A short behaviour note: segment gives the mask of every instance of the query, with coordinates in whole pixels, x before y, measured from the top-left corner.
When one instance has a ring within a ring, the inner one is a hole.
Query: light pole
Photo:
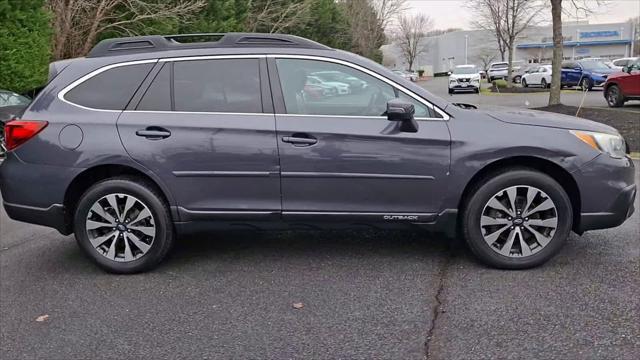
[[[465,65],[469,64],[468,63],[468,36],[469,35],[465,34]]]

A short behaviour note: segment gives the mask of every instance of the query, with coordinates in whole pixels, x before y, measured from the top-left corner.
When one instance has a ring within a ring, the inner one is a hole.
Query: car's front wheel
[[[476,185],[463,210],[462,226],[466,241],[474,254],[484,263],[497,268],[514,269],[530,268],[544,263],[556,254],[565,242],[572,227],[573,216],[571,202],[561,185],[552,178],[540,172],[524,168],[515,168],[491,177]]]
[[[525,88],[528,87],[528,84],[525,78],[524,77],[521,81],[522,88],[523,87]]]
[[[589,91],[591,90],[593,86],[590,79],[586,77],[584,77],[580,82],[580,86],[583,91]]]
[[[546,79],[543,78],[541,81],[541,84],[542,88],[548,88],[548,85]]]
[[[174,241],[174,232],[168,208],[161,194],[151,185],[140,179],[129,177],[121,177],[106,180],[95,184],[82,195],[77,205],[74,220],[74,227],[76,239],[82,250],[98,265],[107,271],[115,273],[133,273],[145,271],[154,267],[165,258]]]
[[[616,85],[610,85],[607,89],[605,98],[606,98],[608,106],[611,107],[619,107],[623,106],[624,102],[624,97],[623,97],[619,87]]]

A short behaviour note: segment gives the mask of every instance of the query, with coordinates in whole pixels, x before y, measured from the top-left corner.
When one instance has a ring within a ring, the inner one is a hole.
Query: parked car
[[[520,66],[516,69],[514,68],[512,76],[512,81],[515,83],[520,83],[522,78],[525,74],[529,73],[539,68],[540,64],[527,64],[525,65]]]
[[[521,83],[523,87],[527,87],[532,85],[536,85],[545,88],[550,87],[551,82],[552,70],[552,65],[544,65],[542,66],[538,66],[530,69],[528,73],[524,74],[522,78]]]
[[[307,83],[316,85],[320,86],[324,88],[336,90],[331,93],[340,95],[349,94],[350,92],[349,85],[344,83],[332,81],[324,81],[316,76],[307,76]]]
[[[598,87],[604,84],[609,74],[614,73],[615,71],[602,62],[593,60],[581,60],[577,61],[566,61],[562,63],[561,78],[561,86],[578,86],[585,90],[591,90],[594,86]]]
[[[480,82],[481,76],[478,68],[474,65],[459,65],[454,68],[453,71],[449,77],[448,88],[449,94],[453,94],[456,91],[471,91],[479,93],[480,89]]]
[[[0,158],[4,156],[5,152],[4,137],[4,124],[8,121],[22,112],[31,101],[29,98],[11,91],[5,90],[0,90]]]
[[[624,67],[622,72],[615,73],[610,75],[605,83],[603,93],[608,105],[611,107],[618,107],[623,106],[626,101],[631,100],[640,100],[640,61],[637,57],[635,61]]]
[[[495,62],[490,65],[488,72],[489,82],[491,82],[497,79],[507,79],[508,75],[508,71],[509,63],[507,62]],[[512,63],[512,77],[518,72],[521,67],[525,65],[523,60],[513,60]]]
[[[508,62],[495,62],[490,65],[487,74],[490,83],[497,79],[506,79],[508,74]]]
[[[600,62],[604,64],[609,68],[612,69],[617,70],[615,65],[614,64],[611,59],[607,58],[597,57],[590,57],[586,58],[580,59],[580,61],[591,61]]]
[[[413,82],[416,82],[418,78],[418,77],[417,73],[408,71],[398,70],[393,70],[394,73],[404,78]]]
[[[634,166],[621,135],[608,125],[564,115],[520,109],[478,109],[471,105],[447,102],[370,60],[299,37],[277,34],[230,33],[210,42],[187,43],[181,36],[151,36],[102,40],[86,56],[68,63],[16,120],[6,123],[8,154],[0,168],[0,188],[6,213],[13,219],[56,228],[62,234],[74,233],[81,250],[103,269],[121,274],[149,270],[165,258],[178,235],[215,229],[309,229],[362,227],[388,229],[421,227],[451,237],[464,237],[473,253],[487,265],[516,270],[539,265],[556,255],[572,230],[580,234],[585,231],[619,226],[633,213],[636,191]],[[341,71],[368,83],[364,92],[311,101],[302,94],[308,75],[322,71]]]
[[[366,82],[344,73],[337,71],[322,71],[320,72],[313,73],[309,75],[315,76],[319,78],[324,81],[337,82],[348,84],[351,92],[358,92],[364,90],[366,87]]]
[[[639,59],[639,57],[628,57],[624,58],[615,59],[612,61],[613,67],[613,69],[618,71],[622,71],[624,67],[626,67],[633,63]]]

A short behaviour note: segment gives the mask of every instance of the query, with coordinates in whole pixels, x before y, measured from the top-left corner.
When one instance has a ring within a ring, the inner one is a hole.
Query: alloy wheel
[[[530,256],[540,251],[551,242],[558,226],[558,213],[555,205],[551,198],[543,191],[532,186],[519,185],[504,189],[494,195],[486,204],[482,212],[480,223],[481,232],[485,241],[494,252],[509,257],[525,257]]]
[[[119,262],[128,262],[138,259],[146,254],[152,246],[156,235],[156,228],[153,215],[145,204],[137,198],[127,194],[116,193],[104,196],[95,202],[90,209],[86,221],[86,230],[89,241],[98,253],[111,260]]]
[[[616,86],[612,86],[608,89],[607,94],[607,100],[609,105],[613,107],[617,105],[618,99],[619,90]]]

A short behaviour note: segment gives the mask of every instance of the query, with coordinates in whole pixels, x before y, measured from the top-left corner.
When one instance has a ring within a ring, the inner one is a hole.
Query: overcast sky
[[[408,9],[411,14],[422,13],[429,15],[433,20],[435,29],[457,28],[470,29],[469,19],[473,16],[472,10],[465,8],[464,4],[468,2],[464,0],[407,0]],[[622,22],[634,16],[640,15],[640,0],[609,0],[606,5],[599,8],[594,14],[587,19],[591,24],[600,23],[605,23]],[[548,14],[544,14],[550,18],[550,6]],[[582,18],[579,20],[586,20]]]

